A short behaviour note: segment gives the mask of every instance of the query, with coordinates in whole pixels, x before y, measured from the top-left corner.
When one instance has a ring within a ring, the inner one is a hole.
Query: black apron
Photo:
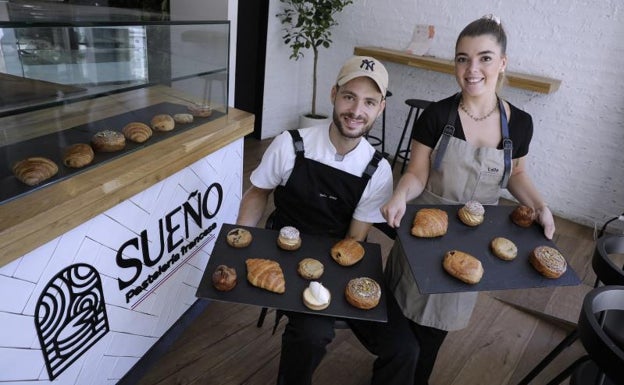
[[[292,137],[296,156],[294,167],[288,180],[284,186],[278,186],[274,193],[275,212],[271,216],[272,221],[267,227],[278,229],[284,226],[293,226],[299,229],[303,234],[324,235],[339,238],[344,238],[348,231],[354,212],[368,182],[376,170],[382,154],[376,151],[362,176],[356,176],[305,157],[305,152],[302,138],[297,130],[288,130]]]

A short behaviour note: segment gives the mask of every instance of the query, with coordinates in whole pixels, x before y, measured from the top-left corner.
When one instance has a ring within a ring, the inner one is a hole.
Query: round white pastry
[[[297,250],[301,245],[301,240],[299,230],[292,226],[285,226],[280,229],[279,234],[277,241],[279,247],[285,250]]]
[[[307,288],[303,291],[303,300],[305,305],[309,308],[313,310],[322,310],[328,307],[331,300],[331,295],[328,289],[327,289],[320,283],[316,281],[312,281]]]

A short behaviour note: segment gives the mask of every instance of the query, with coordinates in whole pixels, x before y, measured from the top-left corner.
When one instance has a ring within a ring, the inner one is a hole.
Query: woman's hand
[[[395,228],[399,228],[401,220],[406,210],[406,202],[404,197],[399,197],[395,193],[388,202],[382,206],[380,210],[382,214],[386,220],[389,226]]]
[[[555,225],[553,216],[550,210],[547,206],[543,206],[536,209],[536,219],[538,223],[542,226],[544,230],[544,234],[548,239],[552,239],[555,231]]]

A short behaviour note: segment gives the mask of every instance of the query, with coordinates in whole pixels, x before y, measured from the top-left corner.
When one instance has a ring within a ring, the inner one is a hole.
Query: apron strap
[[[508,120],[502,99],[499,98],[499,102],[501,125],[503,140],[504,162],[504,172],[503,177],[500,184],[501,188],[506,188],[508,183],[511,171],[511,162],[513,145],[512,141],[509,136]]]
[[[295,152],[296,157],[303,157],[304,155],[304,146],[302,138],[298,130],[296,129],[291,129],[293,130],[288,130],[293,140],[293,144]]]
[[[371,179],[372,175],[374,174],[378,167],[379,161],[383,158],[383,154],[379,151],[375,151],[375,153],[363,173],[362,178],[367,181]]]
[[[447,124],[444,128],[435,158],[433,163],[433,167],[435,170],[439,170],[440,166],[448,145],[449,140],[453,136],[455,129],[454,125],[456,121],[458,104],[461,93],[457,93],[454,98],[454,102],[449,113]]]

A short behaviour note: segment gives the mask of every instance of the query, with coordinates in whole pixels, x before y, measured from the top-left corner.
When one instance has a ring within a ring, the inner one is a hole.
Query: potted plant
[[[304,57],[304,50],[311,49],[313,54],[312,103],[310,112],[304,116],[314,119],[327,119],[327,116],[319,114],[316,109],[318,56],[320,48],[329,48],[332,42],[331,37],[331,27],[338,25],[334,18],[335,14],[342,11],[344,7],[352,3],[352,0],[279,0],[286,5],[284,10],[276,15],[284,26],[283,40],[291,49],[290,58],[297,60]]]

